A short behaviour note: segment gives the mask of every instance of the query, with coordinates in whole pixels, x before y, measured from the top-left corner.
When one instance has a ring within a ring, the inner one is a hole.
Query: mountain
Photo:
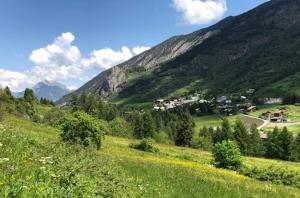
[[[300,0],[271,0],[239,16],[229,17],[210,27],[195,32],[191,34],[174,37],[118,66],[103,72],[75,92],[79,94],[85,92],[91,93],[101,97],[107,97],[120,104],[149,102],[159,98],[176,96],[199,90],[209,91],[216,94],[240,93],[250,88],[257,89],[257,96],[272,97],[281,96],[290,91],[300,91]],[[66,96],[59,101],[67,101],[70,96]]]
[[[51,82],[46,80],[41,82],[40,82],[37,84],[32,88],[35,94],[38,99],[43,98],[45,98],[52,101],[56,101],[62,97],[63,96],[70,93],[71,92],[66,86],[59,83],[53,82]],[[24,93],[24,90],[23,92],[15,93],[14,95],[17,97],[23,97]]]

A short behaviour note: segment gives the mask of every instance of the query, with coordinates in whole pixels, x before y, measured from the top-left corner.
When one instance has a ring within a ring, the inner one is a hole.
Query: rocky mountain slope
[[[109,97],[120,103],[134,103],[151,101],[161,97],[169,97],[182,94],[196,90],[202,90],[211,91],[217,94],[242,92],[249,88],[256,88],[258,95],[273,96],[281,96],[289,91],[300,91],[299,86],[289,87],[288,79],[296,79],[291,77],[300,71],[300,0],[271,0],[242,15],[227,18],[213,26],[187,35],[174,37],[142,54],[122,64],[102,73],[82,87],[76,93],[90,92],[99,96]],[[286,86],[281,86],[280,82],[284,82]],[[68,100],[67,95],[62,101]]]
[[[62,97],[63,96],[70,93],[71,92],[66,86],[59,83],[47,81],[42,81],[44,82],[40,82],[37,84],[32,88],[35,94],[38,99],[43,98],[45,98],[52,101],[56,101]],[[15,93],[14,95],[18,97],[23,97],[24,94],[24,90],[23,92]]]

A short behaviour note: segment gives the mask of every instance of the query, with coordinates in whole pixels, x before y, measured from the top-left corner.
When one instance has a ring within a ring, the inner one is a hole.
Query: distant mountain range
[[[43,98],[45,98],[52,101],[56,101],[65,95],[71,93],[71,90],[69,89],[64,85],[56,82],[52,82],[48,81],[45,80],[45,81],[40,82],[33,87],[32,88],[35,94],[35,95],[38,99]],[[17,97],[23,97],[24,93],[24,90],[23,92],[15,93],[13,94]]]
[[[129,60],[108,70],[103,72],[80,88],[75,93],[80,94],[84,92],[107,98],[119,104],[128,104],[149,102],[159,98],[165,98],[183,95],[197,90],[201,90],[221,94],[242,93],[249,89],[257,89],[256,95],[264,97],[280,97],[291,91],[300,92],[300,0],[271,0],[244,14],[233,17],[229,17],[212,26],[187,35],[176,36]],[[62,103],[71,99],[69,94],[58,101]]]

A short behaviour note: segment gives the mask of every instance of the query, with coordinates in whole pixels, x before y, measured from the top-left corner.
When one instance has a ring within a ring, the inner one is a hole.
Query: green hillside
[[[300,6],[299,1],[291,0],[283,1],[270,1],[253,10],[239,16],[228,18],[205,31],[213,30],[219,32],[183,54],[170,61],[163,63],[149,74],[148,72],[132,81],[129,78],[127,83],[123,85],[119,93],[114,97],[124,102],[125,104],[152,101],[159,98],[166,98],[174,96],[182,95],[199,90],[212,92],[216,94],[243,93],[248,89],[253,88],[258,90],[257,96],[266,97],[281,97],[289,92],[298,91],[299,83],[300,61],[299,49],[300,43]]]
[[[0,193],[2,197],[55,197],[59,195],[65,197],[69,195],[88,197],[190,197],[292,197],[299,197],[300,193],[299,189],[255,180],[238,174],[232,171],[217,169],[210,165],[211,159],[211,153],[190,149],[164,145],[156,145],[161,150],[157,155],[134,150],[128,147],[133,140],[111,137],[107,136],[104,142],[103,149],[98,151],[75,146],[66,145],[61,143],[56,129],[33,123],[29,121],[11,116],[7,116],[1,126],[0,133],[1,151],[0,155],[1,160],[0,165],[1,172],[0,179]],[[300,164],[270,160],[251,158],[244,158],[247,166],[267,167],[272,164],[300,172]]]

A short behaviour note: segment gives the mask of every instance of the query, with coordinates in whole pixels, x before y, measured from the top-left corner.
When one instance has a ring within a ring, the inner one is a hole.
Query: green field
[[[286,113],[286,117],[288,120],[289,118],[291,122],[299,122],[300,120],[300,106],[288,105],[287,105],[283,107],[285,107],[287,108]],[[251,112],[250,115],[258,117],[264,112],[270,111],[271,112],[276,112],[278,109],[278,107],[282,107],[284,106],[276,105],[265,105],[263,106],[259,106],[259,109],[256,111],[255,112]]]
[[[211,153],[198,150],[165,145],[156,145],[161,151],[157,154],[146,153],[129,148],[129,144],[137,141],[133,140],[112,137],[106,136],[103,147],[100,151],[89,149],[84,149],[79,146],[73,146],[61,143],[57,130],[43,125],[35,124],[30,121],[9,116],[5,120],[0,130],[0,141],[2,145],[0,155],[1,160],[7,157],[8,161],[1,161],[0,166],[1,171],[0,180],[0,194],[4,197],[10,197],[14,195],[22,197],[55,197],[59,196],[67,197],[68,193],[79,196],[88,197],[96,191],[100,197],[231,197],[300,197],[300,190],[296,188],[262,182],[237,174],[236,172],[214,168],[211,164]],[[266,167],[270,165],[281,166],[300,172],[300,163],[295,163],[253,158],[244,158],[245,166],[253,166]],[[52,163],[43,164],[40,160],[47,156],[51,157]],[[206,122],[212,125],[220,123],[207,118]],[[14,170],[9,169],[9,165],[14,165]]]

